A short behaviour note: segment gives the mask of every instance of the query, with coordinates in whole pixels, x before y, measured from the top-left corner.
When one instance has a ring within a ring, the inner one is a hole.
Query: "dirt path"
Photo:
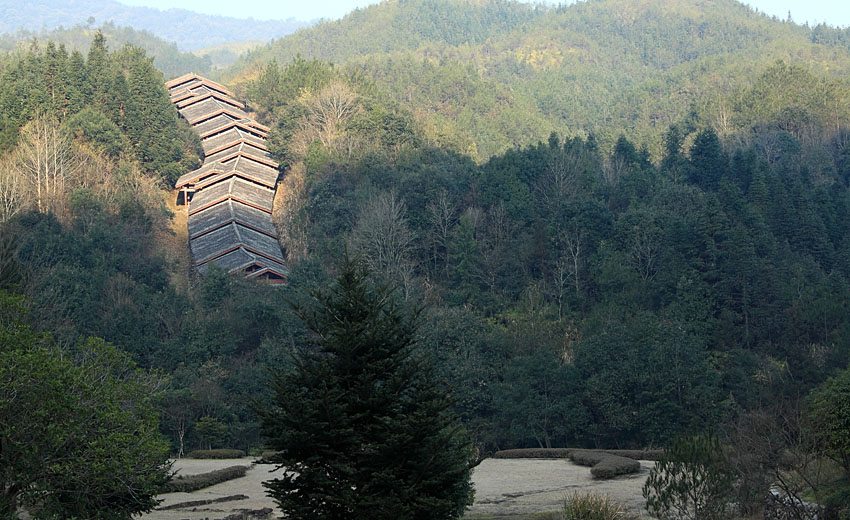
[[[173,215],[171,222],[170,234],[160,236],[159,240],[162,245],[162,249],[169,266],[169,273],[171,284],[181,292],[186,293],[188,289],[188,274],[191,268],[191,257],[188,246],[188,234],[187,221],[188,217],[187,206],[176,206],[177,190],[171,190],[166,196],[166,207]]]
[[[589,468],[578,466],[565,459],[487,459],[474,470],[473,479],[476,491],[475,503],[469,512],[469,516],[487,515],[514,516],[559,509],[565,496],[577,492],[597,492],[607,494],[613,499],[623,503],[632,511],[646,516],[641,490],[653,462],[641,461],[641,473],[610,480],[598,481],[591,478]],[[273,509],[275,518],[281,517],[273,501],[267,497],[261,483],[278,475],[270,465],[252,465],[253,458],[224,460],[202,460],[182,459],[175,462],[174,469],[184,475],[198,474],[234,465],[251,465],[245,477],[222,483],[193,493],[172,493],[161,495],[161,507],[203,500],[221,500],[240,495],[244,497],[205,505],[197,505],[165,510],[158,510],[141,517],[146,520],[219,520],[243,511],[256,511],[266,508]]]

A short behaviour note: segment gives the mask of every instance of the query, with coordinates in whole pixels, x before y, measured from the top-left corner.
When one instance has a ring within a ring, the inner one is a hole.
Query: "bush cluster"
[[[246,456],[245,452],[241,450],[231,449],[212,449],[210,450],[195,450],[186,454],[185,458],[202,459],[231,459],[242,458]]]
[[[202,489],[223,482],[243,477],[246,473],[248,466],[232,466],[205,473],[185,476],[177,476],[173,479],[165,484],[162,491],[163,493],[184,492],[190,492]]]
[[[492,457],[499,459],[528,458],[569,458],[574,449],[570,448],[529,448],[527,449],[513,449],[497,451]]]
[[[575,450],[570,455],[571,460],[577,464],[591,467],[591,474],[594,478],[601,479],[612,478],[619,475],[635,473],[640,470],[640,464],[637,460],[605,452],[597,451]]]
[[[497,451],[492,456],[492,458],[502,459],[519,458],[571,458],[572,453],[579,451],[606,454],[637,460],[648,460],[657,461],[664,455],[664,450],[586,450],[575,448],[526,448],[524,449],[513,449]]]
[[[644,460],[659,461],[664,454],[664,450],[657,449],[653,450],[632,450],[619,449],[615,450],[597,450],[603,453],[609,454],[636,460]]]

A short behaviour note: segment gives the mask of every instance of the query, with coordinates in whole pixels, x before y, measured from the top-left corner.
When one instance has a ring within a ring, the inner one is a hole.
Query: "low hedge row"
[[[501,459],[518,458],[570,458],[571,454],[576,451],[589,452],[604,453],[637,460],[659,460],[664,450],[585,450],[574,448],[529,448],[527,449],[513,449],[497,451],[492,457]]]
[[[211,450],[195,450],[185,455],[186,458],[201,459],[229,459],[242,458],[246,456],[245,452],[241,450],[231,449],[213,449]]]
[[[640,464],[637,460],[601,451],[596,451],[574,450],[570,457],[573,462],[580,465],[591,467],[591,474],[594,478],[601,479],[606,479],[615,477],[619,475],[635,473],[640,470]]]
[[[637,460],[646,460],[659,461],[665,451],[659,449],[651,450],[632,450],[618,449],[616,450],[597,450],[604,453]]]
[[[571,453],[575,449],[569,448],[531,448],[527,449],[511,449],[498,451],[491,457],[501,459],[524,458],[569,458]]]
[[[163,493],[184,492],[189,492],[199,490],[220,483],[239,478],[244,477],[249,466],[232,466],[205,473],[185,476],[178,476],[166,483],[163,488]]]
[[[575,450],[570,454],[570,459],[575,463],[579,465],[592,467],[602,461],[603,458],[613,456],[601,452],[588,450]]]

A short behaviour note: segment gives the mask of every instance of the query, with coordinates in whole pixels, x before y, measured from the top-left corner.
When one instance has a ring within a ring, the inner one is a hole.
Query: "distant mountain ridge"
[[[35,31],[48,30],[61,26],[68,27],[85,23],[92,16],[98,24],[111,21],[120,26],[127,26],[148,31],[169,41],[175,42],[182,51],[195,50],[225,43],[253,40],[269,40],[287,35],[309,23],[290,18],[286,20],[266,21],[207,15],[181,9],[170,9],[165,11],[144,7],[128,6],[112,0],[34,0],[30,2],[21,2],[17,0],[0,0],[0,33],[15,33],[21,30]]]
[[[67,52],[80,51],[85,57],[96,34],[100,32],[105,36],[107,47],[115,51],[127,44],[138,46],[145,50],[147,56],[154,58],[154,66],[164,73],[165,78],[173,78],[190,72],[207,73],[213,68],[210,57],[179,51],[175,43],[166,41],[147,31],[134,29],[130,27],[119,27],[109,22],[97,27],[81,25],[58,28],[44,32],[21,31],[16,33],[0,36],[0,56],[30,49],[35,41],[41,47],[52,41],[57,46],[64,46]]]

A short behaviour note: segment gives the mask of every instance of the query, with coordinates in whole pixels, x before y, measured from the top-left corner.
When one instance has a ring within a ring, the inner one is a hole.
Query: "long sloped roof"
[[[260,147],[267,149],[266,139],[257,136],[255,133],[248,132],[237,127],[233,127],[206,139],[202,143],[205,154],[209,154],[211,151],[216,150],[228,144],[240,141],[253,143]]]
[[[222,146],[207,153],[208,160],[226,162],[240,156],[248,157],[258,163],[263,164],[275,170],[278,164],[272,160],[270,155],[264,147],[260,147],[253,143],[240,140]]]
[[[205,156],[204,163],[199,169],[185,174],[178,179],[175,187],[195,192],[189,205],[188,229],[190,246],[195,266],[199,273],[205,274],[212,264],[231,272],[243,272],[250,278],[264,278],[274,282],[284,281],[288,273],[271,216],[278,173],[277,164],[269,154],[266,139],[269,129],[250,118],[241,102],[235,100],[230,92],[221,85],[194,74],[187,74],[166,83],[173,102],[182,116],[190,123],[201,138]]]
[[[271,189],[275,188],[279,171],[264,164],[259,164],[249,158],[239,155],[225,162],[218,162],[207,164],[198,169],[181,176],[176,183],[176,189],[187,188],[194,190],[200,190],[222,181],[226,181],[235,176]]]

